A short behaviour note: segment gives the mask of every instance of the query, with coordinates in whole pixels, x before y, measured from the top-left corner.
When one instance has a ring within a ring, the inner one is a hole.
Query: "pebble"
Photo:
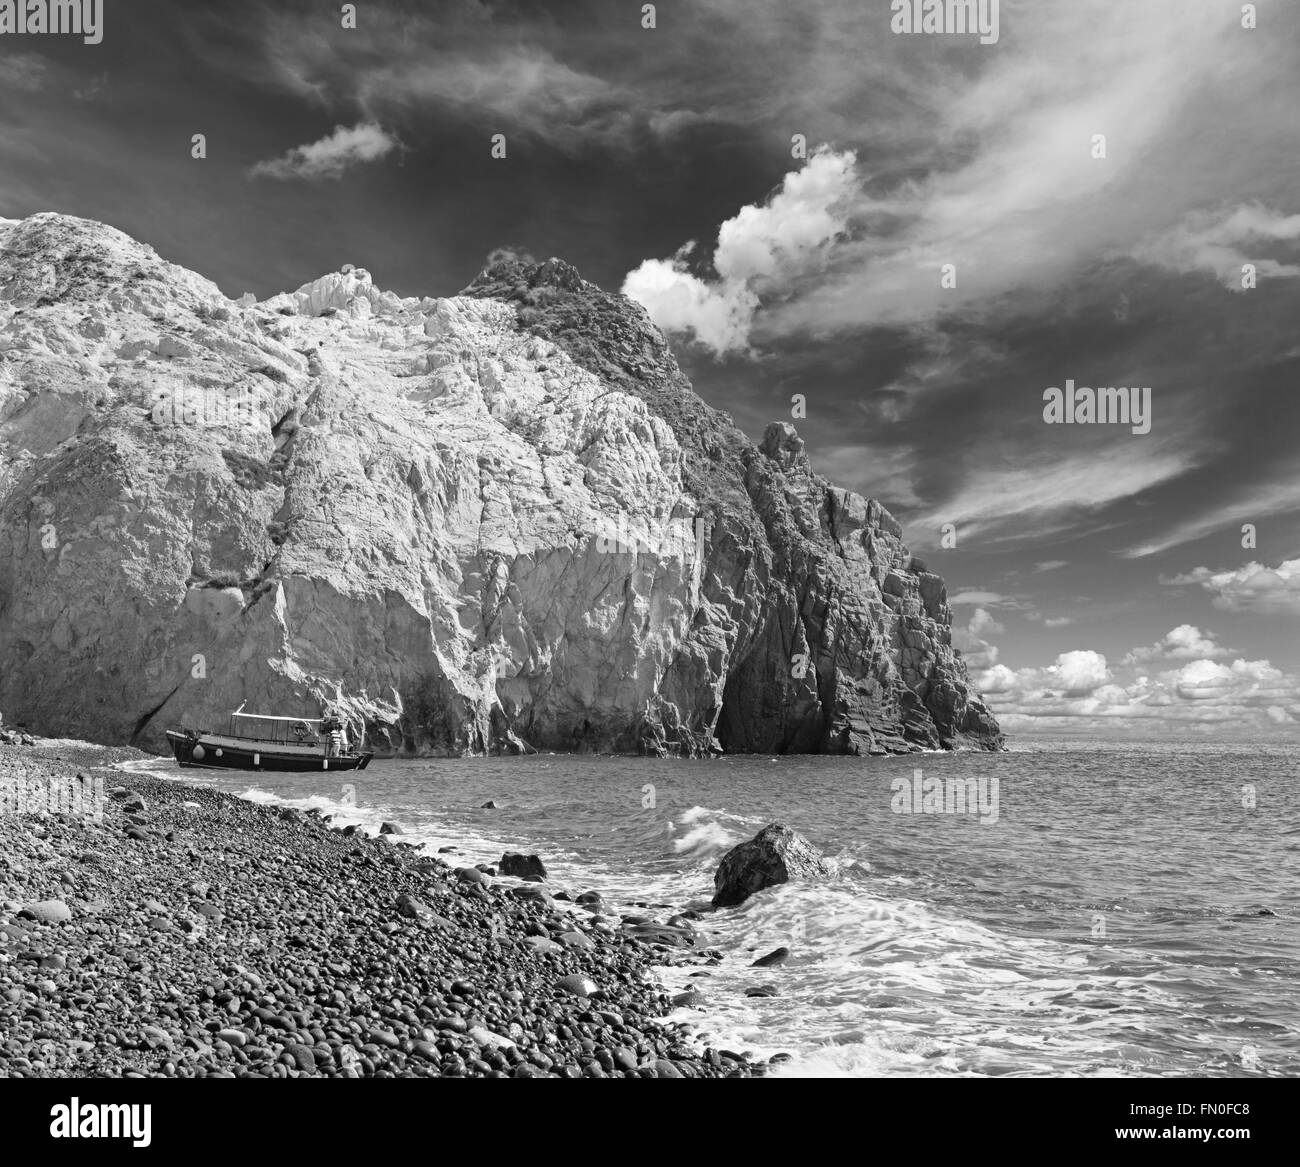
[[[27,904],[22,910],[21,915],[40,922],[49,923],[62,923],[72,920],[72,911],[66,903],[57,899],[50,899]]]
[[[569,974],[558,981],[558,986],[566,992],[582,997],[589,997],[597,991],[597,985],[589,978],[576,974]]]
[[[173,1042],[172,1036],[165,1031],[155,1026],[145,1025],[142,1030],[143,1041],[152,1048],[160,1046],[171,1046]]]
[[[461,860],[463,874],[403,843],[341,833],[317,819],[229,798],[201,785],[179,789],[142,774],[105,808],[103,825],[51,816],[42,827],[19,815],[0,820],[0,982],[0,1076],[163,1077],[420,1077],[745,1076],[757,1072],[732,1059],[709,1061],[684,1049],[681,1036],[656,1022],[665,1005],[649,974],[664,958],[627,935],[601,931],[619,925],[596,893],[584,893],[582,927],[534,882],[512,890],[494,884],[475,857]],[[68,915],[52,925],[29,913],[72,871],[78,898],[60,899]],[[130,795],[143,793],[136,817],[148,816],[148,827],[131,826],[124,810]],[[698,948],[673,947],[673,959],[699,964]]]
[[[314,1051],[309,1047],[303,1044],[294,1042],[284,1044],[284,1050],[292,1059],[299,1071],[310,1072],[316,1070],[316,1057]]]

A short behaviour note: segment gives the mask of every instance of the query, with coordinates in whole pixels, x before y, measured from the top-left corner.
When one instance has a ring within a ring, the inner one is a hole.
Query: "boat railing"
[[[320,745],[324,739],[321,729],[320,719],[304,718],[285,718],[236,713],[229,717],[228,736],[249,740],[285,744]]]

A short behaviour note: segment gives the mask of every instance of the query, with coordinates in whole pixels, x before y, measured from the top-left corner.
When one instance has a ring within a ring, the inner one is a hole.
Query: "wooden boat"
[[[226,731],[221,733],[186,728],[169,730],[166,734],[176,759],[182,766],[280,771],[347,770],[366,768],[374,753],[347,753],[341,720],[335,717],[316,719],[245,714],[241,708],[231,714]]]

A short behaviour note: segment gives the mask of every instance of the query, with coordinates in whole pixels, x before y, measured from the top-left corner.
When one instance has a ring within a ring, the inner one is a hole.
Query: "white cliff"
[[[714,750],[878,752],[961,745],[996,747],[1001,737],[951,649],[942,580],[914,567],[888,512],[815,476],[791,426],[771,426],[760,451],[689,389],[664,341],[635,304],[586,284],[567,264],[497,261],[457,298],[397,298],[353,266],[266,301],[227,300],[213,284],[105,225],[49,214],[0,223],[0,709],[35,731],[157,746],[171,723],[213,725],[234,707],[312,715],[328,702],[377,748],[429,753],[547,748],[699,753]]]

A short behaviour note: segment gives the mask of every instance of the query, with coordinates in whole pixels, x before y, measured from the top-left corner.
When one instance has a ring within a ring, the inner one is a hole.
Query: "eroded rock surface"
[[[264,302],[228,299],[211,283],[103,224],[45,213],[0,224],[0,708],[35,732],[162,748],[167,725],[217,726],[234,707],[312,717],[330,703],[367,748],[429,754],[547,749],[699,754],[716,751],[885,753],[964,745],[996,749],[1002,737],[953,650],[943,581],[912,562],[898,524],[879,503],[833,487],[815,473],[793,426],[773,424],[758,447],[693,392],[664,339],[636,304],[595,288],[564,262],[495,261],[458,297],[399,299],[353,267]]]

